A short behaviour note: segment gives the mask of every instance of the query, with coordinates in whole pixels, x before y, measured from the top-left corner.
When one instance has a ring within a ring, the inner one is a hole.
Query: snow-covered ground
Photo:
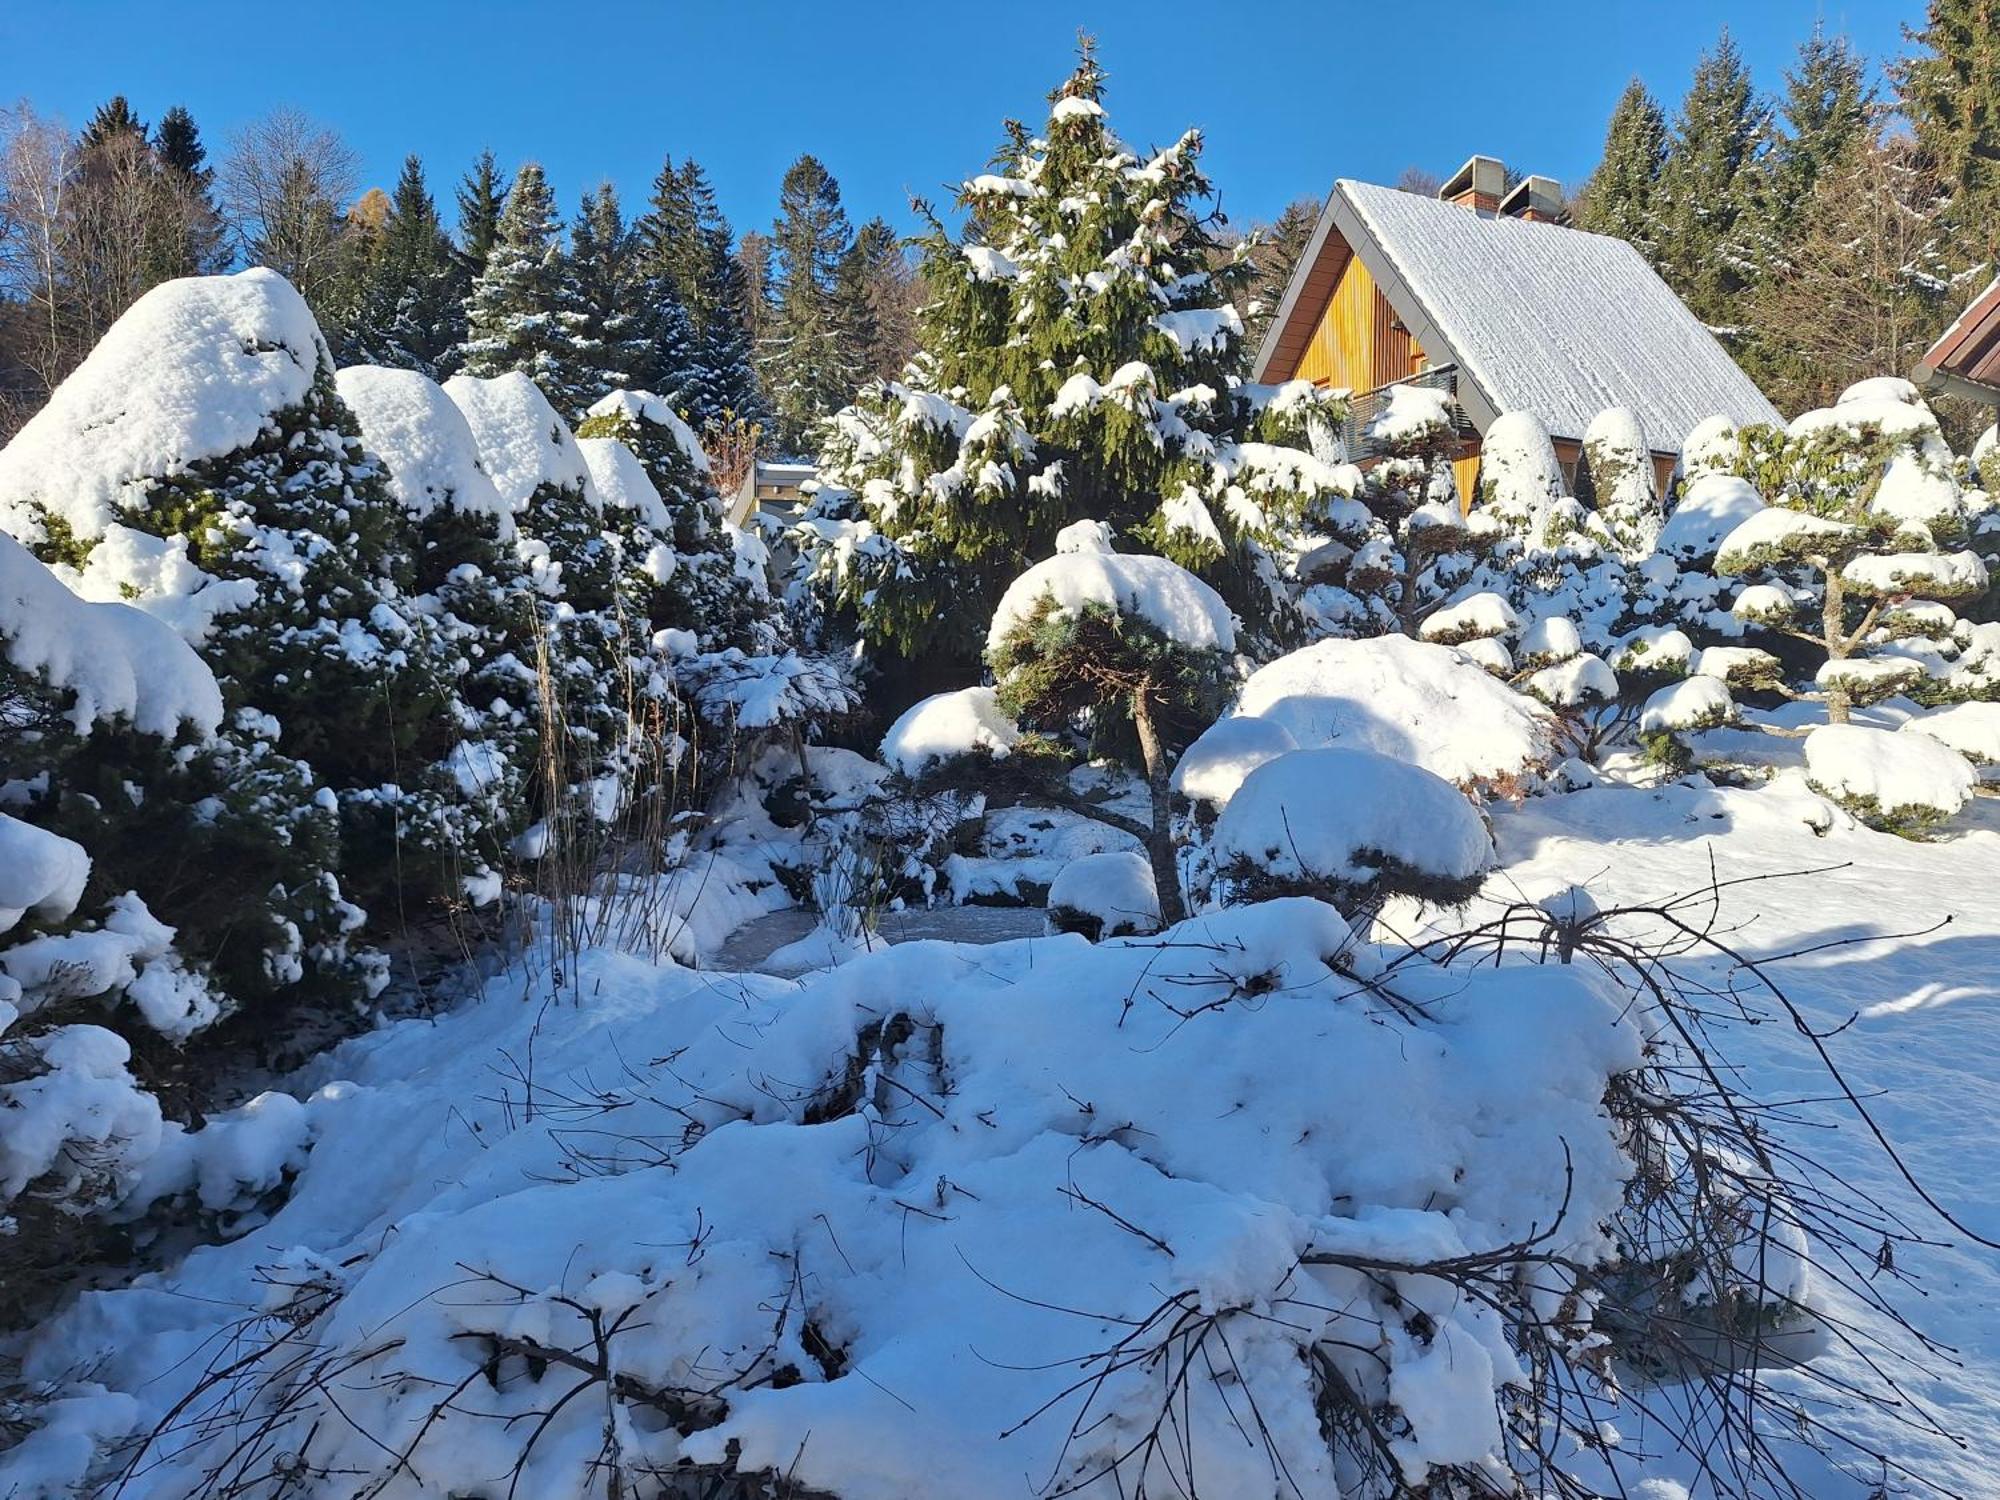
[[[1602,788],[1536,799],[1495,811],[1493,822],[1503,868],[1467,917],[1491,916],[1501,902],[1581,884],[1604,906],[1639,904],[1731,879],[1822,869],[1809,877],[1765,880],[1724,893],[1722,910],[1730,944],[1755,961],[1782,955],[1770,971],[1818,1029],[1850,1024],[1828,1045],[1926,1190],[1985,1238],[2000,1240],[2000,809],[2000,799],[1981,798],[1939,843],[1917,843],[1855,826],[1843,817],[1824,835],[1813,831],[1825,804],[1784,781],[1758,789]],[[1915,1278],[1919,1292],[1901,1299],[1916,1324],[1959,1352],[1957,1366],[1941,1361],[1928,1379],[1896,1366],[1898,1377],[1964,1445],[1922,1434],[1884,1415],[1856,1420],[1869,1442],[1959,1495],[1992,1495],[2000,1468],[2000,1254],[1968,1242],[1924,1208],[1849,1108],[1828,1102],[1796,1106],[1811,1123],[1792,1130],[1833,1169],[1900,1211],[1924,1234],[1950,1243],[1898,1253],[1898,1266]],[[1822,1099],[1829,1087],[1806,1042],[1787,1027],[1734,1028],[1730,1043],[1753,1092],[1767,1099]],[[1856,1355],[1835,1351],[1823,1367],[1865,1381]],[[1828,1477],[1814,1496],[1867,1493]],[[1731,966],[1720,958],[1688,960],[1720,978]],[[1925,1493],[1921,1486],[1897,1479],[1888,1493]]]

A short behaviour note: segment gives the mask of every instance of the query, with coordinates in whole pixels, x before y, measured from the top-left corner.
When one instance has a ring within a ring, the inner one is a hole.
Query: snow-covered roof
[[[1721,413],[1740,423],[1777,421],[1776,411],[1720,344],[1629,243],[1559,225],[1483,214],[1438,199],[1344,179],[1335,184],[1314,241],[1293,280],[1297,290],[1311,277],[1311,260],[1352,250],[1435,364],[1458,365],[1461,403],[1482,431],[1502,411],[1532,411],[1557,438],[1580,439],[1596,414],[1613,406],[1634,411],[1655,452],[1678,452],[1682,436],[1705,418]],[[1260,355],[1256,379],[1273,379],[1287,372],[1266,367],[1286,340],[1283,326],[1320,313],[1289,294]]]

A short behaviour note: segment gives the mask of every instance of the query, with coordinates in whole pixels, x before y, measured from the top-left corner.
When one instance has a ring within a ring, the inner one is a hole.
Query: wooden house
[[[728,504],[727,517],[732,524],[748,528],[756,518],[765,517],[785,525],[795,519],[805,503],[803,485],[816,477],[816,469],[809,463],[794,461],[771,461],[757,460],[746,474],[742,484]]]
[[[1347,436],[1350,456],[1367,465],[1367,422],[1393,384],[1413,382],[1445,389],[1457,404],[1460,447],[1454,465],[1462,504],[1476,492],[1479,438],[1499,414],[1524,409],[1541,418],[1572,481],[1587,425],[1605,408],[1626,407],[1638,416],[1663,490],[1689,429],[1715,414],[1742,424],[1779,420],[1775,410],[1714,337],[1628,243],[1566,226],[1558,184],[1530,176],[1509,189],[1501,162],[1475,155],[1433,197],[1343,179],[1336,182],[1257,355],[1254,379],[1269,383],[1301,378],[1354,392]]]
[[[2000,277],[1963,311],[1924,355],[1911,375],[1920,387],[2000,408]]]

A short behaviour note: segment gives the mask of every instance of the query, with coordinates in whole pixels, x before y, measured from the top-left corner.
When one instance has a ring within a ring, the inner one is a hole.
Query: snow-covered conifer
[[[1972,675],[1957,671],[1945,653],[1910,649],[1897,637],[1923,636],[1957,654],[1950,606],[1983,595],[1989,584],[1984,561],[1965,547],[1968,511],[1936,419],[1905,380],[1867,380],[1849,389],[1834,406],[1804,414],[1784,429],[1749,429],[1742,436],[1743,464],[1769,504],[1733,529],[1721,544],[1715,567],[1724,574],[1764,574],[1781,585],[1797,576],[1809,580],[1819,597],[1819,619],[1811,630],[1793,622],[1779,627],[1817,646],[1825,661],[1815,676],[1833,723],[1845,724],[1851,707],[1914,688],[1929,675],[1968,696],[1991,696]]]
[[[1151,157],[1133,151],[1109,129],[1102,100],[1104,74],[1088,48],[1037,132],[1012,126],[997,169],[964,182],[958,199],[970,222],[960,237],[935,220],[922,245],[927,304],[921,316],[921,349],[902,381],[871,386],[831,424],[821,453],[822,497],[801,539],[825,597],[871,645],[971,662],[975,621],[1030,560],[1048,554],[1060,529],[1081,518],[1108,522],[1120,543],[1172,557],[1219,588],[1245,621],[1249,644],[1297,636],[1301,626],[1273,548],[1311,508],[1351,498],[1351,478],[1303,446],[1276,439],[1267,424],[1325,417],[1254,400],[1242,388],[1243,329],[1231,296],[1251,266],[1221,253],[1200,203],[1211,191],[1200,169],[1201,134],[1191,131]]]
[[[485,265],[473,281],[466,300],[467,337],[459,352],[458,365],[462,373],[484,379],[518,371],[533,380],[562,412],[579,413],[595,397],[573,347],[586,319],[561,244],[562,227],[553,196],[541,167],[531,161],[520,169],[508,194]]]

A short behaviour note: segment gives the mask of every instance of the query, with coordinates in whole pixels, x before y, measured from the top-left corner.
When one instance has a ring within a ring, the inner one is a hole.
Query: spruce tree
[[[773,412],[776,441],[784,453],[800,453],[818,423],[847,401],[859,383],[860,370],[853,353],[840,286],[840,268],[853,240],[836,181],[818,159],[806,154],[790,166],[781,185],[780,211],[773,227],[773,284],[769,300],[769,324],[758,355],[762,385]]]
[[[1768,145],[1771,112],[1759,99],[1737,45],[1725,27],[1715,48],[1702,56],[1678,114],[1658,185],[1659,269],[1692,311],[1727,341],[1740,335],[1745,320],[1740,298],[1766,245],[1761,217],[1767,206],[1763,157]]]
[[[570,232],[571,248],[565,266],[569,288],[565,300],[573,305],[580,317],[571,338],[571,357],[583,409],[608,391],[627,388],[659,359],[658,320],[647,316],[648,289],[637,260],[634,236],[624,221],[615,190],[608,181],[585,195]]]
[[[435,375],[443,358],[459,341],[458,321],[461,310],[454,254],[425,181],[421,160],[413,154],[405,160],[393,197],[385,197],[379,223],[356,247],[355,286],[342,335],[342,363],[382,365]],[[349,213],[351,236],[359,213]]]
[[[1950,221],[1956,232],[1955,258],[1965,268],[1984,267],[1989,274],[2000,259],[2000,0],[1930,0],[1924,26],[1907,34],[1920,50],[1893,70],[1899,104],[1929,162],[1951,194]]]
[[[456,195],[458,215],[458,252],[465,279],[469,282],[484,272],[488,258],[498,237],[500,220],[506,197],[492,150],[485,150],[462,181]]]
[[[921,346],[901,381],[873,384],[830,426],[821,457],[823,488],[801,536],[828,626],[944,670],[977,662],[977,629],[1009,579],[1053,548],[1057,531],[1081,519],[1108,523],[1119,546],[1159,551],[1210,581],[1245,620],[1252,650],[1298,631],[1274,546],[1302,518],[1342,537],[1339,552],[1353,555],[1370,518],[1339,473],[1304,449],[1313,426],[1327,436],[1327,399],[1304,384],[1253,390],[1242,385],[1243,327],[1231,299],[1251,268],[1240,255],[1218,262],[1197,131],[1142,159],[1108,130],[1101,101],[1103,74],[1087,47],[1076,71],[1054,94],[1044,135],[1013,125],[997,171],[967,181],[959,196],[969,224],[959,237],[935,219],[923,242]]]
[[[1582,190],[1576,214],[1577,228],[1626,240],[1657,265],[1662,248],[1656,218],[1659,179],[1667,154],[1666,123],[1662,110],[1636,76],[1629,82],[1611,116],[1601,161]]]
[[[466,300],[467,332],[458,363],[464,373],[486,379],[514,371],[526,374],[559,411],[577,414],[590,404],[589,376],[579,369],[574,343],[585,320],[561,246],[562,225],[541,166],[530,162],[521,168],[510,190],[484,270],[474,280]]]
[[[863,379],[894,378],[914,350],[913,277],[904,256],[901,241],[888,224],[879,217],[864,223],[840,266],[838,281],[851,356]]]
[[[144,142],[148,137],[148,127],[137,116],[124,96],[116,95],[96,110],[80,134],[78,143],[80,150],[102,145],[120,135],[131,135]]]
[[[1244,287],[1239,311],[1243,314],[1253,347],[1263,338],[1282,301],[1293,274],[1314,233],[1321,211],[1321,203],[1309,197],[1289,202],[1272,224],[1254,230],[1250,258],[1256,274]]]
[[[160,279],[219,271],[226,262],[223,221],[213,199],[214,170],[207,165],[207,153],[191,113],[178,104],[164,113],[154,133],[153,147],[177,210],[158,248]]]
[[[656,391],[673,393],[676,404],[699,426],[730,413],[753,418],[763,415],[753,365],[750,321],[751,305],[741,270],[731,251],[731,233],[703,169],[691,159],[677,166],[669,156],[656,176],[647,212],[633,225],[648,283],[648,299],[657,310],[656,357],[640,380]],[[678,326],[685,325],[686,349],[677,355]]]
[[[1771,153],[1774,229],[1782,237],[1809,200],[1820,175],[1845,160],[1851,144],[1871,130],[1873,90],[1866,80],[1864,63],[1844,37],[1829,37],[1817,23],[1810,38],[1800,46],[1797,65],[1786,74],[1787,87],[1780,105],[1781,124]]]

